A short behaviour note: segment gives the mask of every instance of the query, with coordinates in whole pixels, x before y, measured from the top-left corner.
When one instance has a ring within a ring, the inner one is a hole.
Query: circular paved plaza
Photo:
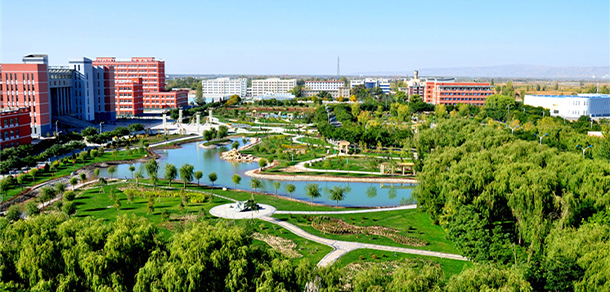
[[[258,211],[246,211],[240,212],[234,210],[234,206],[238,203],[231,203],[217,206],[213,208],[209,211],[211,215],[218,217],[230,219],[249,219],[256,218],[264,216],[268,216],[274,213],[277,210],[272,206],[264,204],[258,204],[260,208]]]

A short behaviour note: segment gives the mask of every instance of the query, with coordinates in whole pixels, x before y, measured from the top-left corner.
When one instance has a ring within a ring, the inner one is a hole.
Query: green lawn
[[[313,228],[307,218],[312,218],[315,216],[299,215],[289,215],[279,214],[273,215],[273,217],[290,222],[298,226],[304,230],[318,236],[339,240],[377,244],[443,252],[459,254],[452,243],[445,239],[445,231],[439,226],[432,224],[427,214],[416,209],[414,210],[403,210],[354,214],[328,215],[327,216],[340,219],[350,224],[358,226],[383,226],[399,230],[401,234],[409,237],[418,238],[427,241],[428,245],[421,247],[410,246],[401,244],[394,241],[383,236],[365,235],[344,235],[326,234]]]
[[[70,175],[73,172],[87,165],[95,163],[117,160],[130,160],[142,158],[146,153],[141,153],[136,149],[132,149],[132,154],[129,154],[128,151],[121,151],[114,155],[109,151],[105,152],[101,157],[87,158],[84,162],[78,159],[73,163],[71,159],[65,163],[61,163],[57,164],[57,168],[55,172],[50,170],[46,172],[42,169],[40,169],[33,180],[31,176],[26,174],[26,180],[24,184],[25,188],[33,186],[56,178]],[[8,194],[4,198],[5,200],[18,194],[22,191],[20,186],[16,184],[16,179],[15,184],[8,190]]]
[[[326,206],[310,205],[309,203],[290,200],[282,197],[264,194],[255,193],[254,196],[254,200],[259,203],[266,204],[274,206],[278,210],[293,211],[297,210],[312,211],[357,210],[353,208],[335,208],[331,206]],[[236,200],[243,201],[250,199],[252,195],[250,192],[230,189],[224,190],[217,188],[213,188],[205,185],[189,184],[188,183],[187,190],[195,190],[207,192],[231,198]],[[169,185],[167,180],[160,179],[158,185],[166,187]],[[181,188],[184,183],[173,181],[172,187],[177,188]],[[149,184],[151,180],[143,179],[140,182]],[[243,187],[248,187],[244,185],[238,185],[238,188]]]
[[[352,157],[332,157],[326,160],[327,162],[323,161],[319,161],[312,164],[310,168],[316,169],[327,170],[342,170],[357,171],[380,172],[379,166],[381,162],[385,162],[388,160],[374,158]]]
[[[472,266],[472,262],[440,258],[401,253],[394,254],[393,252],[364,249],[359,249],[348,253],[336,261],[337,268],[343,268],[351,263],[365,262],[384,263],[396,261],[397,263],[401,262],[410,261],[414,259],[422,259],[425,261],[435,262],[441,264],[441,266],[446,278],[448,279],[453,275],[457,275],[464,269]],[[374,254],[377,259],[372,259]]]
[[[129,183],[103,186],[104,192],[100,192],[100,187],[95,187],[87,190],[81,191],[75,200],[77,207],[76,217],[88,217],[99,218],[110,221],[116,220],[117,216],[124,214],[133,214],[140,217],[145,217],[158,227],[163,237],[168,238],[173,234],[172,225],[180,222],[185,215],[196,215],[201,213],[206,214],[204,220],[213,225],[225,220],[209,215],[209,210],[218,205],[225,204],[231,202],[215,196],[212,202],[190,203],[181,211],[179,206],[180,202],[180,197],[162,197],[154,198],[154,211],[148,215],[148,198],[142,197],[134,197],[131,204],[128,201],[126,195],[116,188],[129,185]],[[292,259],[298,261],[304,258],[316,263],[333,249],[332,248],[298,237],[287,230],[276,225],[261,220],[228,220],[234,224],[262,233],[282,237],[294,241],[297,246],[297,251],[304,257]],[[118,209],[112,206],[116,202],[109,197],[112,188],[114,195],[120,199],[121,205]],[[167,211],[170,215],[170,219],[164,223],[162,216],[162,211]],[[262,241],[254,240],[257,245],[267,245]],[[161,184],[166,186],[166,181]],[[174,184],[175,187],[182,184]]]
[[[333,147],[334,145],[325,141],[325,140],[318,138],[302,137],[297,140],[299,141],[308,144],[312,143],[310,144],[320,145]]]

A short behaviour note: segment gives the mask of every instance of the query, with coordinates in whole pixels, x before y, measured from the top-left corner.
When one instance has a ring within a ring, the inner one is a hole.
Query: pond
[[[337,185],[349,188],[344,200],[339,202],[339,206],[356,207],[398,206],[400,203],[410,199],[413,187],[407,186],[373,183],[347,182],[336,182],[314,181],[310,182],[298,181],[279,181],[281,185],[278,191],[278,195],[289,197],[289,193],[285,189],[286,185],[291,183],[297,188],[291,197],[308,202],[312,201],[306,194],[305,188],[308,183],[317,183],[321,189],[322,196],[313,200],[316,203],[333,205],[337,203],[330,199],[329,189]],[[233,188],[232,175],[237,174],[242,177],[241,183],[236,187],[239,189],[250,190],[250,177],[244,175],[246,171],[258,168],[258,163],[241,163],[224,161],[220,157],[220,153],[229,150],[229,146],[212,149],[204,149],[196,145],[202,142],[182,144],[180,149],[156,150],[162,156],[159,160],[159,171],[158,175],[161,179],[164,175],[164,168],[166,163],[171,163],[179,168],[184,164],[188,163],[194,166],[195,171],[201,170],[204,175],[200,183],[211,184],[208,178],[209,173],[216,171],[218,178],[214,185]],[[128,169],[129,165],[125,164],[117,166],[117,172],[113,177],[131,177],[131,173]],[[261,179],[264,188],[256,190],[272,194],[276,193],[272,180]],[[144,168],[144,163],[137,163],[133,165],[146,177],[146,172]],[[100,169],[100,175],[109,176],[106,169]],[[242,140],[237,139],[241,145]]]

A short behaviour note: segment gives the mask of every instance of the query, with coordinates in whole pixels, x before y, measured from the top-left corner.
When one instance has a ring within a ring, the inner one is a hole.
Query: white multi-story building
[[[379,87],[383,92],[385,94],[389,94],[390,92],[390,83],[389,79],[381,79],[367,78],[365,79],[355,80],[351,80],[350,83],[350,88],[352,88],[358,85],[363,85],[367,88],[372,89],[375,87]]]
[[[202,80],[202,93],[204,98],[210,98],[213,100],[223,100],[233,95],[237,95],[241,97],[245,97],[247,93],[247,79],[245,78],[229,79],[231,78],[216,78],[218,79]]]
[[[345,86],[345,83],[342,81],[305,81],[305,90],[320,91],[338,90],[340,88]]]
[[[305,81],[305,86],[302,92],[303,96],[308,97],[316,95],[324,91],[329,93],[333,98],[337,98],[343,95],[340,93],[343,93],[340,89],[346,88],[344,81]],[[342,96],[348,98],[350,94]]]
[[[259,96],[273,94],[282,93],[286,93],[294,88],[297,84],[297,79],[287,79],[283,80],[279,78],[267,78],[269,79],[256,80],[252,80],[252,89],[251,96]]]
[[[588,116],[593,118],[600,117],[610,117],[610,95],[594,94],[580,94],[576,95],[525,95],[524,100],[524,104],[532,106],[539,106],[550,110],[551,116],[559,116],[566,119],[577,119],[581,116]]]

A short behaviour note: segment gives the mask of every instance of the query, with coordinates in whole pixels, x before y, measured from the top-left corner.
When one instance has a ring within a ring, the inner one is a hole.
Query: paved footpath
[[[325,266],[334,262],[348,252],[358,249],[371,249],[383,251],[395,252],[412,254],[426,256],[437,257],[457,260],[468,261],[468,259],[460,255],[438,252],[408,248],[387,246],[355,242],[341,241],[324,238],[311,234],[292,224],[278,219],[266,216],[259,217],[259,219],[278,225],[290,231],[296,235],[309,240],[332,247],[333,251],[326,255],[318,264],[318,266]]]
[[[336,211],[277,211],[273,214],[301,214],[314,215],[337,214],[353,214],[364,213],[379,212],[383,212],[401,210],[416,209],[417,205],[413,204],[414,205],[408,205],[396,207],[383,208],[367,209],[352,210]]]

